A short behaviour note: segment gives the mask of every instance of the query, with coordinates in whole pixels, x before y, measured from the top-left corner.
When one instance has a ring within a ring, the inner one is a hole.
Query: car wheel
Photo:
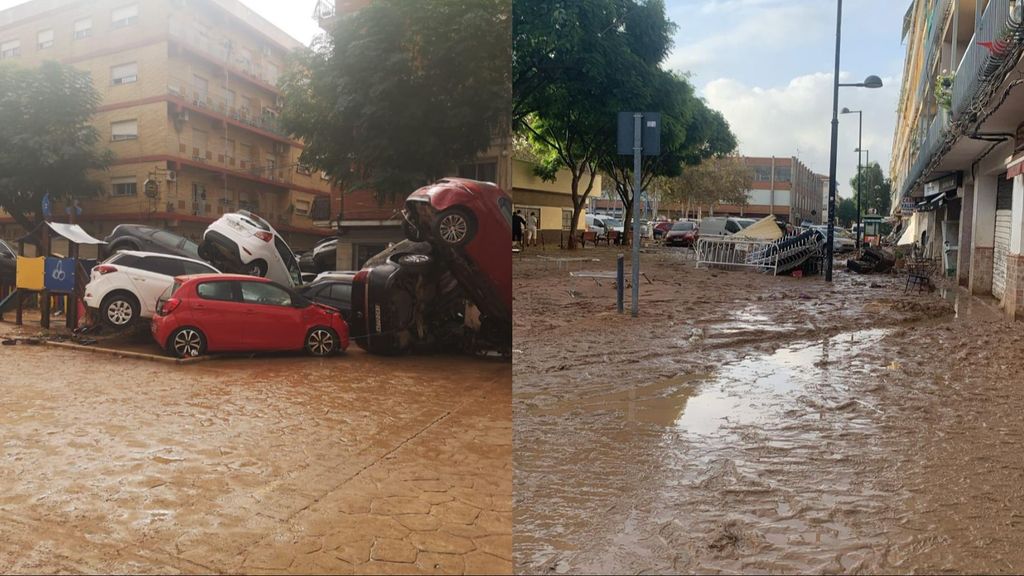
[[[460,246],[471,240],[475,233],[475,222],[471,215],[461,208],[451,208],[438,215],[435,222],[435,238],[449,246]]]
[[[168,350],[175,356],[179,358],[187,358],[200,356],[206,352],[206,341],[202,332],[195,328],[189,327],[182,327],[173,332],[169,338],[168,345]]]
[[[266,261],[259,259],[257,259],[246,265],[246,274],[253,276],[266,277],[268,267]]]
[[[132,326],[138,318],[140,313],[140,306],[138,300],[131,294],[124,292],[116,292],[107,296],[102,302],[100,308],[100,313],[105,324],[111,328],[120,330]]]
[[[200,243],[197,250],[198,256],[203,260],[209,262],[211,257],[211,254],[208,246],[205,241]]]
[[[305,346],[306,352],[313,356],[322,357],[330,356],[337,351],[339,346],[338,337],[332,329],[323,327],[318,327],[311,329],[306,338]]]
[[[396,262],[404,269],[415,274],[422,274],[427,272],[433,266],[433,257],[423,254],[403,254],[396,257]]]

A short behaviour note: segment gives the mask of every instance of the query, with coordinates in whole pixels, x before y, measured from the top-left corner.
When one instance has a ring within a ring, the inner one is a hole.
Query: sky
[[[712,108],[722,111],[739,141],[740,153],[755,156],[797,156],[814,172],[828,175],[832,102],[832,77],[835,53],[836,1],[827,0],[666,0],[668,17],[678,25],[673,50],[662,67],[691,74],[691,81]],[[903,17],[910,0],[846,0],[843,5],[840,82],[861,82],[868,74],[881,77],[884,85],[881,89],[840,88],[839,109],[863,110],[863,147],[887,175],[905,50],[900,38]],[[851,197],[849,182],[857,170],[858,114],[839,115],[837,178],[840,196]]]
[[[798,157],[815,172],[827,174],[830,139],[831,81],[834,59],[836,3],[831,0],[666,0],[668,15],[678,26],[673,49],[663,67],[691,74],[691,80],[712,108],[722,111],[737,136],[742,155]],[[887,174],[904,53],[900,38],[903,17],[910,0],[848,0],[844,1],[841,81],[858,82],[871,73],[882,77],[885,86],[880,89],[840,88],[840,109],[863,110],[863,146]],[[241,0],[245,4],[307,46],[320,31],[312,15],[317,0]],[[839,195],[850,197],[849,182],[857,167],[857,114],[840,115],[838,166]],[[0,10],[20,4],[25,0],[0,0]]]

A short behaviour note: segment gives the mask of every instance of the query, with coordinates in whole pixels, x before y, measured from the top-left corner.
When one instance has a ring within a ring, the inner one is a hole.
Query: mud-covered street
[[[511,389],[509,363],[465,357],[374,357],[354,348],[341,356],[321,360],[298,355],[221,359],[184,366],[25,344],[0,348],[0,451],[0,573],[511,573],[512,565]],[[12,324],[0,324],[0,335],[15,335]]]
[[[1024,435],[1024,361],[1020,360],[1024,334],[992,310],[993,304],[952,290],[905,294],[902,276],[854,276],[838,269],[832,287],[819,278],[766,277],[755,273],[696,270],[681,250],[652,250],[641,257],[652,284],[641,285],[641,315],[637,320],[615,313],[613,282],[571,281],[567,270],[614,271],[615,249],[588,249],[572,256],[598,257],[601,261],[557,264],[527,254],[515,259],[514,396],[515,569],[529,573],[745,572],[1021,572],[1024,568],[1024,469],[1017,446]]]

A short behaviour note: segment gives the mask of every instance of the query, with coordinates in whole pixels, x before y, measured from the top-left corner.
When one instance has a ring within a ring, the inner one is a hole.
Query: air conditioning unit
[[[176,182],[176,171],[172,170],[168,170],[168,171],[165,178],[167,182]]]

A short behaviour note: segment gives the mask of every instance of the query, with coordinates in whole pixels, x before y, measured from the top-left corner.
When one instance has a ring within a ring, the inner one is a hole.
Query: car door
[[[138,259],[133,266],[121,268],[129,278],[134,288],[134,292],[139,301],[141,316],[146,317],[152,317],[155,312],[155,306],[162,293],[173,284],[173,277],[183,274],[183,269],[179,260],[153,256],[146,256]]]
[[[250,329],[249,323],[250,315],[245,304],[241,302],[237,281],[213,279],[198,284],[196,288],[197,298],[190,302],[190,310],[193,322],[207,338],[207,349],[212,352],[219,351],[250,350],[247,336]]]
[[[241,298],[246,314],[246,342],[249,349],[266,351],[299,349],[303,346],[306,328],[303,322],[302,310],[293,307],[291,294],[282,287],[270,282],[240,281]]]

